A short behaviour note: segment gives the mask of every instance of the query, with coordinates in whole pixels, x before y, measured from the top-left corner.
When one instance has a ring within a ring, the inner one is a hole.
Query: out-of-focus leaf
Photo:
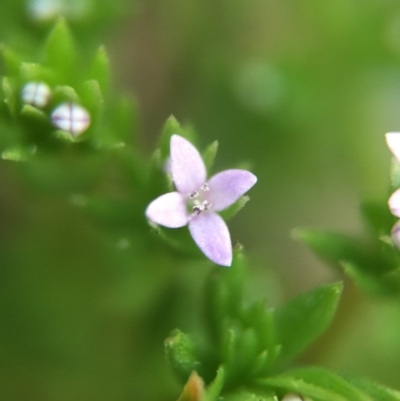
[[[368,264],[369,260],[361,244],[356,240],[341,234],[319,230],[297,229],[292,232],[294,237],[307,245],[319,256],[329,262],[335,264],[333,265],[340,268],[340,262],[347,261],[353,261],[357,262],[361,265]]]
[[[224,401],[278,401],[278,399],[276,395],[275,395],[271,392],[264,392],[266,393],[252,391],[248,389],[239,389],[238,391],[234,392],[231,393],[226,396],[224,396]]]
[[[364,201],[361,205],[361,212],[369,226],[373,229],[374,233],[378,236],[389,233],[393,224],[393,217],[390,212],[386,201],[378,202],[380,201]]]
[[[2,57],[3,58],[6,70],[6,74],[9,76],[14,76],[18,74],[21,62],[20,58],[10,49],[3,44],[4,45],[0,45],[0,50]]]
[[[209,145],[203,152],[202,155],[206,168],[208,172],[210,171],[213,165],[218,151],[218,147],[219,145],[218,141],[215,141]]]
[[[225,371],[223,367],[219,367],[215,378],[206,389],[205,393],[201,400],[202,401],[217,401],[222,389],[224,385],[225,375]]]
[[[383,401],[400,401],[400,392],[393,390],[374,382],[368,379],[362,378],[360,379],[351,379],[350,382],[353,386],[361,390],[370,396],[372,400]]]
[[[336,283],[323,285],[312,290],[295,298],[285,305],[276,310],[276,319],[277,341],[282,346],[280,355],[280,359],[286,360],[291,358],[305,349],[327,328],[331,321],[337,308],[339,299],[342,291],[342,283]]]
[[[172,135],[177,134],[181,136],[185,137],[185,133],[183,129],[179,123],[174,116],[170,116],[164,125],[159,142],[159,146],[161,153],[161,160],[165,161],[169,157],[170,153],[170,140]]]
[[[110,73],[109,58],[103,45],[98,50],[94,58],[93,63],[91,67],[90,74],[90,78],[94,79],[99,83],[101,90],[103,94],[107,94],[109,90],[110,82]]]
[[[76,60],[76,55],[75,46],[70,32],[64,19],[63,18],[59,18],[48,38],[45,50],[46,59],[45,57],[46,66],[53,69],[65,78],[73,76],[75,70]]]
[[[186,381],[193,371],[198,370],[201,364],[196,356],[194,344],[191,338],[186,334],[178,330],[174,330],[164,343],[165,355],[170,365],[173,370],[181,380]]]
[[[214,341],[218,343],[221,339],[222,322],[227,318],[238,318],[241,313],[243,294],[243,286],[246,261],[241,249],[234,250],[232,267],[227,269],[223,269],[219,267],[212,272],[207,282],[205,294],[206,314],[207,326]]]
[[[38,120],[42,122],[47,123],[49,120],[48,116],[42,111],[30,105],[26,104],[27,105],[24,105],[21,111],[21,115],[25,117]]]
[[[15,91],[9,78],[5,77],[3,77],[2,82],[2,90],[5,98],[4,101],[8,107],[11,116],[15,118],[17,115],[17,101]]]
[[[235,203],[224,210],[220,212],[221,216],[226,220],[230,220],[232,218],[247,204],[250,199],[250,197],[246,195],[241,197],[235,202]]]
[[[327,370],[320,368],[302,368],[274,377],[258,380],[257,383],[278,390],[283,390],[289,392],[297,393],[303,396],[309,397],[314,401],[375,401],[368,395],[353,385],[349,383],[341,377]]]

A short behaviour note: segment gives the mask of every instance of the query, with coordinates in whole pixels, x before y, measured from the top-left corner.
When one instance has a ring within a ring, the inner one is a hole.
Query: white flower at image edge
[[[388,147],[393,155],[396,159],[399,164],[400,162],[400,133],[396,132],[390,132],[385,135],[386,142]],[[391,213],[395,216],[400,218],[400,189],[397,189],[390,197],[388,203]],[[400,248],[400,220],[393,227],[391,233],[391,237],[394,244],[397,248]]]
[[[225,222],[217,213],[232,205],[257,182],[256,176],[249,171],[236,169],[226,170],[219,173],[207,180],[205,165],[198,151],[189,141],[178,135],[172,135],[170,145],[170,154],[171,174],[177,191],[165,194],[152,201],[148,206],[145,213],[148,219],[157,224],[171,228],[178,228],[187,225],[191,235],[198,247],[210,260],[219,265],[228,266],[232,265],[232,246],[229,231]]]

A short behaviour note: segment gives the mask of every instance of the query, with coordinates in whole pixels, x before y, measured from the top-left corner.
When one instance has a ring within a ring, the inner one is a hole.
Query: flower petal
[[[393,242],[396,247],[400,249],[400,221],[398,221],[393,227],[391,233],[391,237]]]
[[[207,199],[211,204],[214,211],[220,211],[228,207],[234,203],[254,185],[257,181],[257,177],[249,171],[233,169],[223,171],[213,176],[208,182],[210,193]]]
[[[393,193],[389,199],[388,203],[390,210],[392,214],[398,217],[400,217],[400,188]]]
[[[171,169],[173,180],[178,191],[183,195],[188,195],[199,188],[206,180],[206,169],[203,161],[197,149],[188,141],[184,138],[178,135],[172,135],[170,144],[171,156]]]
[[[188,214],[185,202],[181,195],[177,192],[172,192],[163,195],[157,198],[148,205],[145,213],[148,219],[160,225],[171,228],[176,228],[184,226],[188,223]]]
[[[400,132],[390,132],[385,135],[386,142],[388,147],[392,153],[396,158],[396,159],[400,161]]]
[[[194,216],[189,223],[189,228],[191,235],[199,248],[210,260],[219,265],[230,266],[232,262],[232,248],[230,236],[228,228],[223,219],[217,214],[209,212],[204,212],[197,216]]]

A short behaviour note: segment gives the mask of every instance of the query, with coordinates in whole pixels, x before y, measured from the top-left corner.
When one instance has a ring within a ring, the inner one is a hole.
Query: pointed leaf
[[[90,73],[90,78],[94,79],[99,83],[101,90],[104,94],[108,93],[110,85],[110,73],[109,58],[103,45],[98,50],[94,58]]]
[[[225,371],[223,367],[219,367],[215,378],[206,389],[206,391],[201,401],[217,401],[220,394],[224,385],[225,375]]]
[[[342,283],[335,283],[331,284],[323,285],[312,290],[295,298],[285,305],[276,310],[276,325],[278,341],[282,347],[280,355],[280,359],[286,360],[291,358],[305,349],[328,327],[335,313],[342,290]]]
[[[400,392],[383,386],[379,384],[369,380],[365,378],[359,379],[351,379],[350,381],[352,385],[368,394],[372,400],[387,401],[400,401]]]
[[[64,77],[68,77],[73,76],[75,70],[76,56],[75,46],[72,37],[65,21],[63,18],[59,18],[48,38],[45,50],[46,57],[45,61],[47,66],[53,69]]]
[[[11,80],[7,77],[3,77],[2,82],[2,89],[4,96],[4,101],[8,107],[11,116],[14,118],[17,116],[17,101],[16,97],[15,90],[12,85]]]
[[[11,50],[4,45],[0,45],[0,49],[5,66],[7,75],[10,76],[14,76],[18,75],[21,62],[21,61],[17,55]]]
[[[172,135],[177,134],[183,137],[186,137],[183,129],[178,122],[174,116],[170,116],[167,120],[163,128],[160,139],[159,143],[159,147],[161,151],[161,158],[164,162],[170,153],[170,143]]]
[[[348,237],[344,235],[320,230],[297,229],[292,232],[294,237],[307,245],[321,258],[331,263],[336,267],[340,267],[340,263],[344,261],[355,262],[361,266],[368,265],[372,262],[363,245],[353,238]]]
[[[241,197],[234,203],[234,204],[225,209],[218,213],[227,221],[234,217],[248,202],[250,200],[250,196],[245,195]]]
[[[214,163],[217,153],[219,144],[218,141],[215,141],[209,145],[204,151],[202,154],[202,157],[205,165],[208,172],[210,172],[211,169]]]
[[[232,267],[228,269],[223,269],[219,268],[214,270],[211,274],[206,285],[206,311],[207,327],[209,328],[212,339],[218,343],[221,339],[222,323],[225,318],[238,318],[241,313],[243,294],[243,285],[246,266],[246,261],[241,249],[234,250]]]
[[[281,389],[286,391],[300,394],[300,395],[309,397],[316,401],[373,401],[368,395],[361,391],[338,375],[325,369],[319,368],[302,368],[271,378],[258,380],[258,383],[266,384],[274,388]]]

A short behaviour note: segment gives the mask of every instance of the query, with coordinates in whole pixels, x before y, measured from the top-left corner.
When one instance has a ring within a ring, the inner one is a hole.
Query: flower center
[[[205,183],[197,190],[194,191],[188,195],[189,201],[189,208],[191,205],[192,209],[192,215],[198,216],[201,213],[210,209],[212,205],[206,198],[206,193],[209,192],[209,187],[207,183]]]

